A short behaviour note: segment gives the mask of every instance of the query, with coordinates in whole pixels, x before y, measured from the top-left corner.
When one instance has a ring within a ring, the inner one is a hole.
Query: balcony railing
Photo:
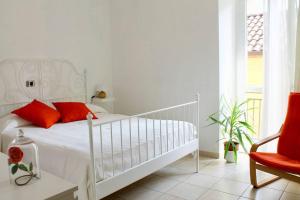
[[[247,110],[247,116],[248,122],[253,128],[255,132],[255,136],[254,137],[258,138],[260,135],[261,123],[262,105],[262,98],[260,97],[250,97],[253,95],[248,95]],[[261,95],[257,95],[255,96],[259,96]]]

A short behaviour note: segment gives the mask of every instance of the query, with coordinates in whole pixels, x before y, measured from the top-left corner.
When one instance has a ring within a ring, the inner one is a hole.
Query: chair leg
[[[251,159],[250,160],[250,176],[251,184],[255,187],[257,187],[257,181],[256,166],[256,162]]]
[[[251,184],[252,184],[254,188],[259,188],[269,184],[280,179],[282,177],[277,177],[264,180],[259,183],[257,183],[256,165],[256,162],[251,159],[250,160],[250,174]]]
[[[270,178],[262,181],[258,184],[255,186],[253,187],[258,188],[259,188],[267,185],[274,182],[275,181],[279,180],[281,177],[273,177],[275,178]]]

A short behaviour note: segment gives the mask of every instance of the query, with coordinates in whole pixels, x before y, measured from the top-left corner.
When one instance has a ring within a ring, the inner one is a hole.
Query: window
[[[248,37],[247,35],[248,47],[247,74],[247,83],[246,94],[248,101],[248,108],[249,110],[247,114],[248,119],[252,126],[253,126],[256,134],[257,139],[260,135],[261,122],[262,104],[263,97],[262,90],[264,82],[264,60],[263,55],[264,43],[263,39],[264,35],[264,27],[263,4],[263,0],[247,0],[247,29]]]

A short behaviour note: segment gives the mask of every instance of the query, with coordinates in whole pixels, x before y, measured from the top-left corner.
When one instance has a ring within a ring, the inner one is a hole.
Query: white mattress
[[[113,170],[115,174],[119,173],[124,169],[128,169],[130,166],[154,157],[154,149],[156,156],[173,148],[173,140],[175,147],[188,141],[194,139],[193,132],[194,128],[192,124],[187,122],[167,120],[155,120],[147,119],[147,138],[148,142],[146,142],[146,120],[141,118],[137,119],[131,119],[131,144],[132,148],[130,148],[130,139],[129,124],[128,120],[122,120],[123,163],[122,160],[120,125],[119,121],[112,125],[113,156],[112,155],[111,136],[110,125],[103,125],[102,130],[102,134],[103,154],[101,153],[100,132],[99,127],[94,127],[94,146],[96,161],[97,182],[113,174]],[[38,144],[40,155],[40,163],[42,169],[72,182],[79,186],[79,190],[78,195],[80,200],[89,199],[91,186],[89,176],[90,171],[89,140],[87,121],[80,121],[63,124],[56,124],[49,129],[39,128],[31,125],[22,127],[26,136],[31,138]],[[11,128],[2,132],[1,136],[2,150],[5,150],[20,128]],[[99,119],[93,122],[103,122],[124,117],[123,115],[107,114],[102,113],[97,115]],[[102,165],[101,156],[103,155],[103,161],[104,170],[102,170]],[[173,138],[172,132],[173,128],[175,133]],[[139,121],[139,132],[138,129],[138,119]],[[112,163],[112,156],[114,160]],[[169,142],[167,143],[167,137]]]

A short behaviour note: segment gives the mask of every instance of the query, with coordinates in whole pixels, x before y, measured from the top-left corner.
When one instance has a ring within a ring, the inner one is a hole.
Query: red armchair
[[[272,182],[281,178],[284,178],[300,183],[300,93],[291,93],[289,97],[289,101],[287,115],[285,121],[280,130],[277,134],[264,139],[258,143],[254,144],[253,145],[250,151],[250,174],[251,184],[256,188],[264,186]],[[277,153],[257,152],[257,149],[261,146],[277,138],[278,138]],[[277,176],[277,177],[267,180],[265,180],[260,183],[257,182],[256,170],[267,172]]]

